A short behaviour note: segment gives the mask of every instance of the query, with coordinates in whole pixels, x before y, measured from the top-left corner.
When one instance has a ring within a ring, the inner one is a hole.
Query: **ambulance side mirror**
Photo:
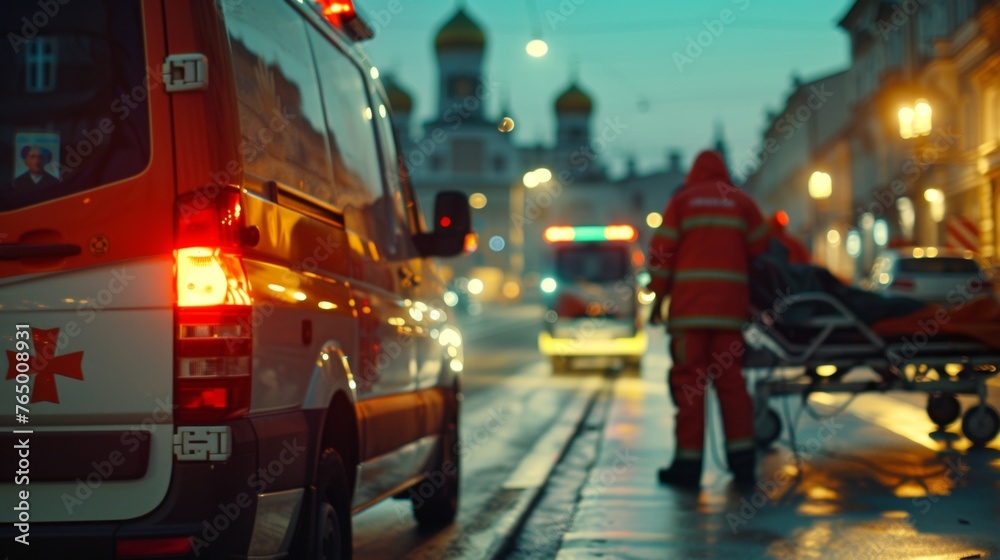
[[[430,232],[418,234],[415,239],[418,248],[423,256],[431,256],[450,257],[458,255],[475,246],[475,235],[472,231],[471,224],[472,220],[471,211],[467,197],[464,193],[456,191],[442,191],[437,194],[435,202],[434,221],[434,229]]]

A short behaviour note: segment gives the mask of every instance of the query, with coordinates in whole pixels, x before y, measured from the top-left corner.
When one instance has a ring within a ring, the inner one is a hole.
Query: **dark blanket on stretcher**
[[[953,335],[959,338],[971,338],[992,347],[1000,347],[1000,304],[993,297],[983,297],[962,302],[952,307],[944,307],[904,296],[887,296],[844,285],[826,269],[818,266],[788,263],[786,254],[781,247],[773,245],[771,251],[754,260],[751,266],[750,286],[752,304],[761,312],[770,311],[777,316],[778,322],[793,327],[814,318],[834,314],[830,306],[821,302],[799,304],[788,308],[784,298],[788,295],[812,292],[825,292],[836,299],[880,336],[890,339],[902,337],[918,341],[939,335]]]

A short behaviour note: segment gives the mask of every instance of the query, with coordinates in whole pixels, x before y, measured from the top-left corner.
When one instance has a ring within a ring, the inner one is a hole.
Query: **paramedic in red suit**
[[[752,199],[733,185],[723,160],[716,152],[706,151],[699,154],[683,185],[672,197],[663,214],[663,222],[651,240],[649,266],[653,279],[650,286],[657,296],[651,320],[654,324],[662,322],[662,303],[669,294],[670,300],[667,327],[673,364],[668,376],[670,393],[677,408],[676,423],[677,452],[671,466],[659,470],[660,482],[667,484],[694,487],[699,486],[702,467],[704,432],[705,388],[708,382],[714,383],[719,399],[724,423],[728,464],[738,485],[752,485],[755,481],[756,458],[754,449],[752,404],[742,373],[744,346],[742,328],[749,318],[748,268],[751,260],[764,252],[769,241],[769,225]]]

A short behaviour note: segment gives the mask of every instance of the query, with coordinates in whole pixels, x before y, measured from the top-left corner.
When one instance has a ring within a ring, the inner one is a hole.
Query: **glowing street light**
[[[924,197],[930,206],[930,214],[933,221],[939,223],[943,221],[946,207],[945,202],[945,195],[940,189],[934,188],[929,188],[924,193]]]
[[[900,109],[898,114],[900,130],[900,136],[904,139],[909,139],[915,137],[914,127],[915,113],[914,109],[908,107],[904,107]]]
[[[542,167],[525,173],[522,179],[524,186],[529,189],[534,188],[543,183],[550,181],[553,177],[551,172],[549,169]]]
[[[832,195],[832,177],[827,173],[816,171],[810,177],[808,184],[808,189],[810,197],[816,200],[827,199]]]
[[[931,106],[926,99],[918,99],[913,107],[906,106],[900,109],[898,114],[900,130],[900,137],[907,139],[930,135],[932,128],[932,121],[933,111]]]
[[[926,99],[918,99],[914,109],[915,116],[914,123],[914,133],[918,136],[925,136],[930,134],[932,126],[932,108]]]
[[[469,204],[472,208],[476,209],[480,209],[484,208],[487,204],[487,198],[484,194],[480,193],[473,193],[469,198]]]
[[[541,39],[535,39],[528,42],[526,46],[526,51],[528,55],[537,58],[544,56],[548,51],[547,43]]]

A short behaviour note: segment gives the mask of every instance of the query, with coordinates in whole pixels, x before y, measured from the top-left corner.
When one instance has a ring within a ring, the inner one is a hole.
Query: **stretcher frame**
[[[931,335],[924,344],[917,345],[912,342],[889,342],[882,338],[838,300],[825,292],[811,292],[784,296],[783,300],[789,309],[797,305],[820,303],[828,306],[832,312],[791,324],[784,328],[811,328],[819,331],[807,344],[791,342],[781,331],[783,313],[763,313],[751,308],[754,319],[744,333],[748,350],[744,368],[754,367],[754,362],[764,361],[769,374],[753,383],[756,440],[762,446],[770,445],[781,433],[780,417],[767,405],[772,396],[801,395],[804,400],[811,392],[857,394],[869,392],[920,392],[928,394],[927,413],[942,429],[959,417],[961,405],[953,395],[977,395],[978,403],[967,410],[962,422],[963,433],[976,445],[985,445],[1000,433],[1000,416],[987,402],[987,381],[1000,371],[1000,349],[990,348],[978,342],[934,341]],[[843,380],[850,371],[861,366],[871,367],[879,377],[872,380]],[[833,335],[854,332],[865,342],[839,344],[830,340]],[[805,373],[792,378],[774,375],[778,368],[805,368]],[[817,367],[835,365],[838,373],[827,377],[818,375]],[[945,369],[950,364],[959,364],[962,370],[949,374]]]

